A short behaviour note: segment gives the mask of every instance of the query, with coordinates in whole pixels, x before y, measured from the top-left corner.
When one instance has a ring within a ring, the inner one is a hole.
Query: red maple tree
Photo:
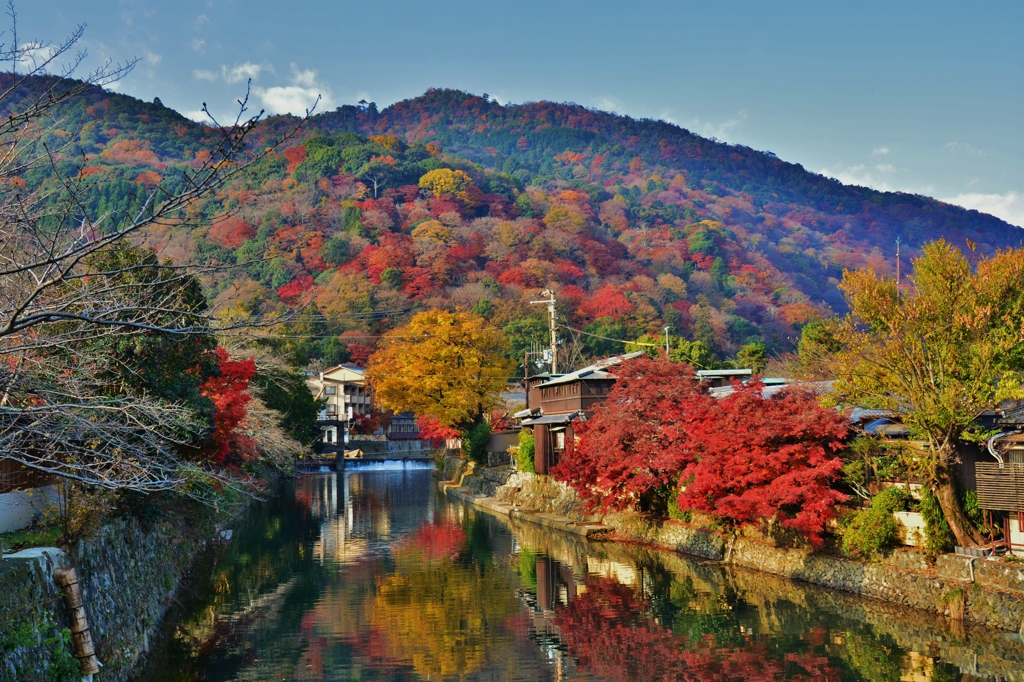
[[[238,460],[247,459],[253,452],[253,443],[247,436],[235,432],[236,428],[247,415],[247,405],[252,398],[247,390],[256,370],[255,360],[251,358],[237,361],[230,360],[227,351],[218,347],[219,370],[218,375],[206,379],[200,388],[202,395],[212,400],[214,404],[214,429],[211,438],[211,458],[214,462],[222,464],[236,464]]]
[[[701,391],[692,367],[682,363],[672,363],[643,356],[624,363],[614,369],[618,379],[606,401],[596,407],[592,418],[577,425],[576,433],[580,441],[567,443],[569,452],[552,470],[553,475],[572,486],[591,508],[601,506],[607,509],[620,510],[640,502],[642,497],[662,487],[675,485],[682,470],[692,462],[695,451],[689,435],[689,421],[693,419],[693,406],[708,399]]]
[[[775,518],[784,526],[798,530],[817,544],[827,521],[835,516],[835,505],[849,498],[831,487],[841,472],[842,460],[836,456],[848,431],[847,420],[837,412],[820,407],[814,392],[790,390],[766,399],[759,382],[737,387],[733,394],[720,400],[703,401],[704,410],[696,409],[688,430],[692,441],[699,446],[699,454],[679,476],[686,484],[678,500],[680,507],[712,513],[741,526]]]
[[[442,423],[438,418],[430,415],[419,415],[417,418],[417,427],[419,430],[420,438],[430,443],[433,448],[438,448],[445,444],[448,440],[461,437],[461,435],[459,431]]]
[[[837,413],[819,406],[813,393],[793,390],[765,398],[759,382],[736,386],[734,394],[719,400],[705,392],[689,366],[641,357],[615,368],[618,379],[606,402],[596,408],[593,418],[577,426],[578,443],[570,443],[567,455],[551,472],[574,488],[589,505],[619,510],[642,502],[649,496],[679,489],[678,506],[713,514],[733,525],[747,525],[773,519],[818,543],[836,504],[848,498],[831,487],[841,471],[841,460],[835,455],[848,431],[845,419]]]

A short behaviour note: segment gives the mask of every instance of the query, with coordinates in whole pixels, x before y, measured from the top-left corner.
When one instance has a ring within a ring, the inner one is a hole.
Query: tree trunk
[[[982,546],[985,542],[984,538],[968,519],[964,513],[950,471],[944,470],[939,483],[936,487],[934,492],[945,517],[958,545],[965,547],[975,547]]]

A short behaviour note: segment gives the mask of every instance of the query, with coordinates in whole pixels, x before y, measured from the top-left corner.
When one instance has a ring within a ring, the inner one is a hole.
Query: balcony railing
[[[975,467],[977,486],[978,503],[979,507],[986,510],[1024,512],[1024,463],[1005,463],[977,462]]]

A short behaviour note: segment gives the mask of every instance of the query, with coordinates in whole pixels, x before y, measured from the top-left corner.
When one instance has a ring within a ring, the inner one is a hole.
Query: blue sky
[[[704,135],[765,150],[846,182],[925,194],[989,212],[1024,227],[1024,2],[959,2],[898,0],[657,2],[546,1],[491,2],[378,0],[371,2],[195,0],[164,1],[22,0],[19,5],[19,41],[60,39],[79,23],[88,24],[83,43],[92,59],[141,57],[141,64],[115,89],[147,100],[159,96],[165,104],[195,118],[204,100],[217,116],[226,116],[252,76],[256,104],[273,113],[302,111],[320,93],[326,109],[365,98],[382,107],[434,87],[453,87],[515,103],[544,99],[566,101],[634,116],[665,119]]]

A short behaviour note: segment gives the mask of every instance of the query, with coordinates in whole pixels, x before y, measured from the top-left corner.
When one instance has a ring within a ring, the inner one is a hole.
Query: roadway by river
[[[609,543],[591,543],[531,526],[518,526],[442,497],[429,469],[394,466],[304,475],[237,525],[230,540],[204,553],[166,622],[140,682],[242,680],[630,680],[932,680],[1016,678],[1024,648],[1012,635],[959,627],[932,616],[793,583],[754,572],[729,570],[676,555]]]

